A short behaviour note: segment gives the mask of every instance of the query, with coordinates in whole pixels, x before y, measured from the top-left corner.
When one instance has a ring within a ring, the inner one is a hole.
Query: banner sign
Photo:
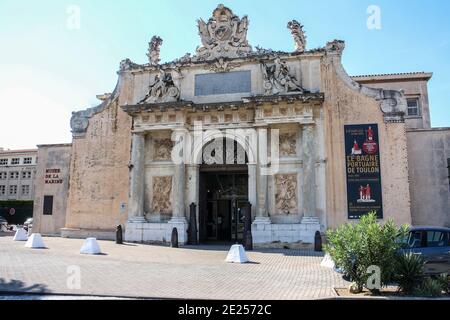
[[[369,212],[376,211],[378,218],[383,219],[381,176],[380,153],[378,135],[378,124],[371,124],[367,125],[348,125],[344,126],[345,136],[346,166],[347,184],[348,219],[358,219]]]

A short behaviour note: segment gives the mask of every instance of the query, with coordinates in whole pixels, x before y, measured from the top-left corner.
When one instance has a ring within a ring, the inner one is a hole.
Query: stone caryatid
[[[149,43],[149,47],[148,51],[147,56],[149,59],[149,64],[154,66],[159,64],[161,60],[160,57],[160,48],[163,42],[162,38],[158,36],[153,36],[150,42]]]
[[[228,8],[221,4],[214,10],[212,17],[206,22],[201,19],[198,20],[199,35],[203,46],[197,49],[197,54],[193,59],[198,61],[205,60],[213,60],[219,58],[233,58],[245,56],[253,50],[247,40],[247,34],[249,21],[246,15],[241,19],[237,16]]]
[[[304,91],[300,84],[295,75],[292,74],[288,65],[287,66],[287,62],[282,60],[277,56],[273,63],[269,64],[261,60],[263,74],[264,78],[264,83],[265,95],[272,95],[294,93],[303,93]]]
[[[288,29],[290,29],[294,39],[295,45],[295,51],[299,53],[301,53],[305,52],[306,48],[307,40],[306,42],[306,37],[305,33],[303,29],[304,26],[299,23],[299,22],[295,20],[291,20],[287,25]]]
[[[161,69],[160,68],[159,74],[155,75],[154,81],[150,84],[148,92],[144,98],[138,104],[155,103],[174,102],[179,100],[180,96],[180,89],[176,85],[173,78],[172,74]]]

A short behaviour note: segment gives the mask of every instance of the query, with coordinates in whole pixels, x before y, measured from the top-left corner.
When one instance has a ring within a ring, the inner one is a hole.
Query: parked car
[[[429,274],[435,274],[450,273],[450,228],[438,227],[412,227],[401,251],[404,253],[410,253],[421,255],[425,261],[425,272]]]

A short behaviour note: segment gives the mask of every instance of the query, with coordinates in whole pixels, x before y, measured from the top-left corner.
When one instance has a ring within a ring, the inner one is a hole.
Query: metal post
[[[245,216],[244,235],[244,245],[246,250],[253,250],[253,244],[251,228],[251,208],[252,206],[250,202],[247,202],[246,206],[245,207]]]
[[[123,235],[122,226],[120,225],[119,224],[116,228],[116,244],[123,244]]]
[[[235,239],[237,245],[238,243],[238,213],[236,199],[236,194],[233,193],[232,198],[232,202],[233,212],[235,219]]]
[[[190,208],[190,213],[189,230],[188,237],[189,237],[188,241],[190,245],[197,245],[198,243],[198,239],[197,235],[198,231],[197,232],[196,212],[196,205],[195,203],[191,203]]]
[[[177,228],[173,228],[171,238],[171,247],[173,248],[177,248],[179,247],[178,242],[178,233]]]

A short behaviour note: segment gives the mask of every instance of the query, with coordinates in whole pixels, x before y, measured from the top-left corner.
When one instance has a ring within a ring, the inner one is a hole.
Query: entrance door
[[[248,181],[247,166],[238,169],[234,168],[235,171],[211,171],[207,169],[201,170],[200,181],[200,199],[199,234],[201,242],[236,242],[236,232],[237,234],[237,241],[243,241],[244,222],[243,209],[248,201]]]

